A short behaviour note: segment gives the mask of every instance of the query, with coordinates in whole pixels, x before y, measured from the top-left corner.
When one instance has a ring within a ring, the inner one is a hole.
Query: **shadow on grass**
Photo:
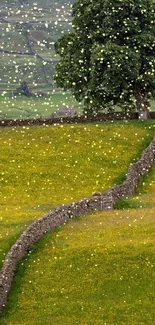
[[[17,267],[15,275],[8,298],[6,306],[0,315],[0,319],[2,318],[1,317],[6,320],[10,316],[10,312],[18,310],[18,302],[20,295],[22,292],[22,285],[24,281],[24,276],[27,270],[27,267],[29,263],[34,257],[32,253],[36,253],[40,250],[45,248],[46,244],[47,246],[50,239],[51,241],[51,232],[47,234],[39,241],[39,242],[35,244],[31,250],[29,250],[27,254],[22,260]],[[20,233],[16,233],[16,238],[13,234],[9,239],[8,241],[8,236],[6,242],[7,246],[5,250],[8,252],[10,248],[15,242],[15,238],[18,239],[20,235]],[[52,230],[52,232],[53,236],[61,230],[63,226],[59,226]],[[16,300],[16,305],[15,303]]]

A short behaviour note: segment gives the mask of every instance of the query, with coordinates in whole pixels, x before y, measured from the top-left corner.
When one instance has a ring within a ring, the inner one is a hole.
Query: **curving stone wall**
[[[11,248],[6,257],[2,268],[0,272],[0,311],[2,311],[5,306],[7,299],[8,294],[10,290],[16,269],[17,265],[32,247],[36,243],[47,233],[49,232],[57,226],[61,225],[66,223],[69,219],[81,216],[97,211],[112,209],[116,201],[122,198],[130,195],[134,193],[136,187],[141,177],[148,172],[149,169],[155,160],[155,135],[153,139],[147,148],[143,152],[140,160],[135,163],[131,164],[128,169],[127,175],[125,181],[121,184],[113,187],[103,193],[97,192],[92,195],[92,197],[83,199],[77,202],[61,206],[53,210],[47,214],[35,221],[24,231],[16,242]]]

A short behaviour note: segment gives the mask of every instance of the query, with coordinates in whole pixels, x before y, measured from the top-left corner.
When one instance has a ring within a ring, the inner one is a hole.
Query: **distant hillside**
[[[73,0],[66,1],[64,0],[56,0],[58,1],[50,0],[35,0],[37,1],[31,0],[1,0],[1,5],[3,5],[3,4],[7,6],[18,5],[22,5],[20,4],[27,5],[33,5],[34,2],[37,3],[37,4],[42,6],[42,7],[47,5],[48,6],[52,4],[56,5],[59,4],[65,5],[69,3],[73,3],[75,1]]]
[[[71,10],[70,6],[75,0],[56,0],[58,1],[50,0],[36,0],[38,1],[30,0],[1,0],[0,5],[0,79],[0,83],[18,83],[23,80],[25,80],[30,83],[52,83],[53,81],[54,66],[58,61],[59,59],[54,50],[54,42],[65,32],[69,32],[71,29]]]

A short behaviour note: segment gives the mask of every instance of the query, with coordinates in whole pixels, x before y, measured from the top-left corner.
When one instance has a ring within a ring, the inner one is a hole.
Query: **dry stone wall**
[[[32,118],[18,119],[6,119],[0,120],[0,127],[10,127],[23,126],[44,125],[48,125],[66,123],[83,123],[96,122],[100,122],[118,120],[129,120],[138,119],[138,113],[132,113],[126,114],[119,112],[114,113],[100,114],[99,114],[95,116],[89,115],[85,116],[85,115],[71,117],[69,116],[63,117],[43,118],[36,118],[30,119]],[[151,117],[151,118],[155,118],[155,115],[153,111]]]
[[[74,123],[76,124],[81,123],[103,122],[110,121],[121,120],[119,121],[126,120],[138,120],[140,115],[136,112],[126,113],[126,114],[122,112],[114,112],[112,113],[104,113],[98,114],[94,116],[93,115],[69,116],[63,117],[43,118],[35,118],[15,119],[0,119],[0,127],[10,127],[23,126],[44,125],[62,124],[67,123],[67,124]],[[150,119],[155,119],[155,112],[150,112]]]
[[[8,293],[9,293],[16,269],[17,265],[32,247],[36,243],[47,233],[56,227],[64,224],[71,219],[91,213],[95,211],[107,210],[112,209],[117,200],[129,196],[134,193],[136,187],[141,177],[148,172],[149,169],[155,160],[155,135],[153,139],[147,148],[143,152],[140,160],[133,164],[129,166],[127,174],[125,181],[121,184],[113,187],[103,193],[97,192],[92,195],[92,197],[83,199],[77,202],[61,206],[53,210],[47,214],[35,221],[24,231],[16,242],[11,248],[6,257],[2,268],[0,272],[0,311],[2,311],[5,306],[7,299]]]

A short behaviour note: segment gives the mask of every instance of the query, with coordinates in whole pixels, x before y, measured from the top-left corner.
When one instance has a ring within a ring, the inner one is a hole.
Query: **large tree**
[[[150,108],[149,99],[155,96],[155,0],[80,0],[73,4],[72,10],[73,22],[72,20],[73,31],[62,36],[55,44],[56,53],[61,57],[60,61],[56,66],[55,79],[58,85],[66,90],[70,89],[73,93],[78,101],[84,100],[86,107],[91,111],[103,111],[105,107],[117,105],[131,109],[136,106],[140,116],[144,118],[148,117]]]

